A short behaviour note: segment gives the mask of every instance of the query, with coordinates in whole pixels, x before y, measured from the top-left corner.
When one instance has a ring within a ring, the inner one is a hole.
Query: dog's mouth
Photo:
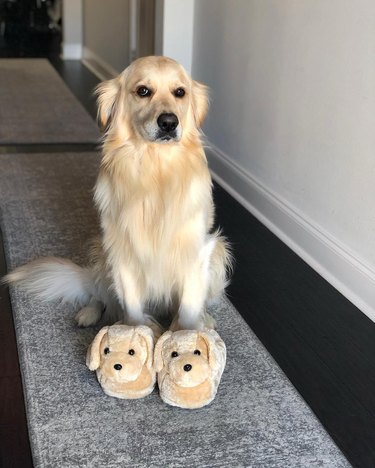
[[[176,141],[179,141],[179,139],[176,131],[170,132],[166,133],[168,132],[159,131],[156,136],[155,140],[156,142],[165,143]]]

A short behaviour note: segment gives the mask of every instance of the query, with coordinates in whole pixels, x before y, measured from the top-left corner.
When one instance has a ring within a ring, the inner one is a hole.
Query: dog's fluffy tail
[[[18,286],[30,294],[42,301],[46,302],[59,300],[81,306],[88,302],[93,293],[94,287],[94,282],[90,269],[80,267],[69,260],[55,257],[45,257],[33,261],[17,268],[4,277],[0,282]]]

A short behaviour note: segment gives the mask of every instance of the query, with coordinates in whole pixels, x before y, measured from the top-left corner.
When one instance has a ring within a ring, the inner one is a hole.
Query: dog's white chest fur
[[[101,221],[104,235],[103,245],[110,264],[117,270],[124,264],[136,276],[138,285],[148,296],[167,299],[181,288],[188,269],[199,260],[200,253],[206,241],[207,232],[211,225],[212,209],[210,178],[205,160],[200,159],[200,155],[191,155],[181,150],[170,153],[166,162],[159,154],[148,151],[139,157],[121,153],[113,157],[111,170],[101,170],[96,188],[95,198],[101,214]]]

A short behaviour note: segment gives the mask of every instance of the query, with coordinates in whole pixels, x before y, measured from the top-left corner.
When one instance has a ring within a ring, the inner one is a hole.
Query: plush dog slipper
[[[165,332],[159,339],[155,347],[154,358],[154,368],[159,373],[157,377],[160,395],[163,401],[171,405],[191,409],[203,407],[211,402],[215,398],[226,361],[226,345],[215,330],[208,329],[203,331],[183,330],[174,332],[170,331]]]
[[[87,352],[86,363],[89,369],[96,372],[98,380],[103,390],[107,395],[124,399],[133,399],[145,397],[152,392],[156,379],[156,374],[153,367],[154,333],[150,327],[144,326],[131,326],[114,324],[116,325],[103,327],[95,337]]]

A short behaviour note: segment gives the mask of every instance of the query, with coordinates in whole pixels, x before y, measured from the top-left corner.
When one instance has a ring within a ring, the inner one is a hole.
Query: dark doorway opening
[[[62,31],[62,0],[0,0],[0,57],[43,57],[48,58],[57,56],[61,53]]]

